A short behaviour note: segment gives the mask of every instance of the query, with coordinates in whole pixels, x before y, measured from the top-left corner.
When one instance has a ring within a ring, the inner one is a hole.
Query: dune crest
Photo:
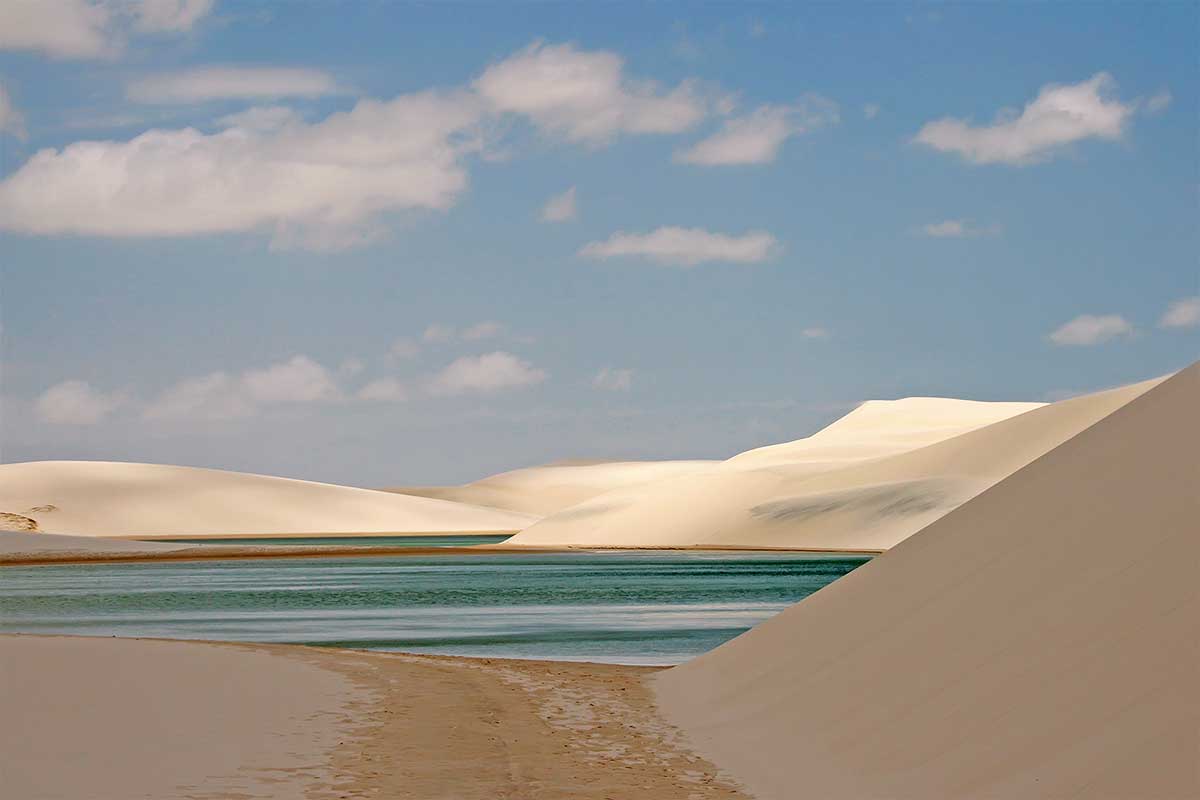
[[[61,461],[0,464],[0,508],[19,509],[44,532],[88,536],[212,536],[246,534],[277,534],[511,532],[529,525],[535,516],[451,502],[306,481],[190,467],[114,462]]]
[[[716,470],[615,490],[547,517],[509,540],[511,545],[620,546],[690,546],[703,545],[848,550],[886,550],[1158,384],[1158,379],[1047,405],[1002,403],[997,410],[980,403],[923,398],[862,407],[807,439],[750,452],[729,460]]]
[[[1200,368],[1199,363],[1154,386],[892,550],[724,646],[656,678],[660,706],[704,754],[765,800],[795,798],[797,784],[816,797],[837,798],[1179,798],[1200,796],[1196,755],[1200,740],[1200,598],[1195,577],[1200,558]]]

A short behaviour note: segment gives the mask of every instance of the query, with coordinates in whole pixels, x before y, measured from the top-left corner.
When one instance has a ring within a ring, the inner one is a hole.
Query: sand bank
[[[306,532],[313,535],[378,533],[391,535],[470,532],[511,533],[535,521],[530,515],[446,501],[299,480],[215,470],[152,464],[65,461],[0,464],[0,511],[33,519],[41,532],[87,536],[166,537],[195,537]]]
[[[495,798],[644,798],[648,800],[739,798],[736,788],[678,741],[676,731],[658,716],[643,680],[653,668],[399,655],[280,646],[60,637],[0,636],[4,680],[0,682],[0,768],[6,792],[26,800],[109,800],[248,797],[373,798],[488,800]]]
[[[1118,407],[1111,414],[881,556],[742,636],[654,679],[663,708],[705,754],[765,800],[795,798],[798,786],[821,798],[1111,798],[1115,800],[1200,797],[1200,590],[1195,579],[1200,559],[1200,365],[1194,365]]]

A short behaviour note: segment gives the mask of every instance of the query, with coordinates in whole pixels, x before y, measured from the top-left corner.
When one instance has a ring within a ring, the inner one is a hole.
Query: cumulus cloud
[[[271,229],[275,245],[334,249],[371,240],[380,214],[416,209],[444,210],[452,205],[468,183],[464,157],[479,147],[470,131],[479,118],[477,104],[467,94],[428,92],[400,96],[390,101],[361,100],[350,111],[335,113],[319,123],[287,122],[274,129],[235,126],[210,135],[193,129],[149,131],[129,141],[87,141],[40,151],[0,184],[0,228],[31,234],[87,234],[113,237],[190,235]]]
[[[89,0],[4,0],[0,5],[0,49],[36,51],[56,58],[73,59],[112,58],[120,53],[130,32],[146,34],[179,33],[186,32],[211,11],[215,0],[123,0],[119,2],[93,2]]]
[[[920,129],[914,141],[939,151],[954,153],[975,164],[998,163],[1024,165],[1047,160],[1070,144],[1087,139],[1116,140],[1121,137],[1136,108],[1136,103],[1124,103],[1113,97],[1114,81],[1107,73],[1101,72],[1078,84],[1049,84],[1041,88],[1036,97],[1018,114],[1010,110],[1001,111],[992,124],[976,126],[965,120],[948,117],[929,122]]]
[[[391,377],[385,377],[370,382],[363,386],[356,394],[358,399],[369,402],[398,402],[407,399],[407,392],[404,386],[398,379]]]
[[[554,196],[546,203],[541,212],[540,219],[545,222],[561,222],[575,219],[577,215],[576,196],[576,187],[571,187],[561,194]]]
[[[0,82],[0,134],[7,133],[23,139],[25,135],[24,116],[14,107],[10,96],[4,84]]]
[[[840,121],[837,104],[816,94],[809,94],[793,105],[763,105],[746,115],[727,120],[719,131],[691,147],[675,154],[676,161],[701,165],[737,165],[769,163],[774,160],[782,144],[789,138]]]
[[[454,361],[433,377],[428,386],[430,393],[436,395],[460,395],[470,393],[488,393],[541,383],[547,378],[547,372],[503,350],[477,356],[464,356]]]
[[[1077,317],[1059,327],[1048,336],[1049,340],[1058,346],[1088,346],[1102,343],[1118,337],[1131,336],[1134,331],[1133,325],[1120,315],[1091,315],[1085,314]]]
[[[88,382],[80,380],[67,380],[51,387],[38,397],[34,406],[35,412],[40,419],[48,423],[66,425],[91,425],[99,422],[127,401],[123,393],[105,393],[94,388]]]
[[[252,99],[295,97],[316,97],[340,92],[335,79],[329,74],[319,69],[281,67],[208,66],[178,72],[145,76],[131,81],[126,87],[126,97],[135,102],[149,104],[183,104],[225,99]]]
[[[594,388],[605,391],[622,392],[628,392],[632,387],[633,369],[621,369],[605,367],[599,370],[593,378],[592,383]]]
[[[920,228],[920,233],[925,236],[935,238],[964,238],[980,236],[989,236],[998,235],[1002,228],[998,225],[978,226],[966,220],[957,220],[947,220],[935,223],[926,224]]]
[[[600,145],[623,133],[652,134],[677,133],[691,128],[706,116],[713,101],[693,83],[685,82],[671,90],[663,90],[653,82],[626,77],[622,58],[613,52],[581,50],[570,44],[554,45],[536,42],[517,53],[487,68],[474,83],[475,90],[497,112],[525,115],[545,133],[578,142]]]
[[[578,252],[581,256],[596,259],[605,259],[617,257],[641,257],[656,263],[690,267],[706,262],[755,263],[765,261],[778,251],[779,245],[775,237],[764,231],[751,231],[739,236],[711,232],[698,228],[662,227],[648,233],[642,234],[616,232],[606,240],[588,243]]]
[[[1160,319],[1159,326],[1165,328],[1186,328],[1200,326],[1200,296],[1179,299],[1171,303]]]
[[[259,369],[250,369],[236,375],[221,371],[184,379],[165,390],[143,409],[143,416],[149,419],[198,418],[223,419],[250,416],[266,406],[331,402],[339,400],[342,394],[328,370],[307,356],[297,355],[285,361]]]

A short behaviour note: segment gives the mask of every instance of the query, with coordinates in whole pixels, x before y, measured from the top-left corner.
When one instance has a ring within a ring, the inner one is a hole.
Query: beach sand
[[[1197,363],[1147,391],[901,544],[736,639],[653,679],[663,709],[713,762],[729,770],[762,800],[792,800],[801,786],[813,796],[833,800],[972,798],[1182,799],[1200,797],[1200,443],[1200,367]]]
[[[114,800],[196,798],[357,798],[487,800],[498,798],[644,798],[648,800],[739,798],[738,788],[680,742],[676,731],[657,714],[644,681],[654,668],[372,653],[287,646],[72,637],[0,636],[0,717],[0,766],[5,796],[27,800]]]

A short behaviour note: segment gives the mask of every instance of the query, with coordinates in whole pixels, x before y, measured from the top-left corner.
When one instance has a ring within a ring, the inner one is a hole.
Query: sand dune
[[[0,465],[0,510],[34,519],[41,531],[86,536],[196,536],[246,534],[429,533],[514,531],[529,525],[533,516],[445,501],[304,481],[223,471],[163,465],[108,462],[31,462]]]
[[[1200,592],[1195,581],[1200,558],[1200,365],[1195,365],[1146,392],[900,545],[750,632],[656,679],[661,706],[718,766],[728,769],[760,798],[794,798],[800,785],[814,797],[865,800],[872,798],[1180,798],[1200,796],[1200,683]]]
[[[720,462],[696,460],[660,461],[562,462],[509,471],[461,486],[406,487],[384,489],[386,491],[435,498],[544,516],[617,488],[708,470]]]
[[[653,482],[603,494],[543,519],[509,541],[512,545],[621,546],[688,546],[705,545],[883,551],[906,538],[1148,390],[1156,381],[1147,382],[1047,405],[1003,403],[996,409],[979,408],[990,404],[922,398],[863,407],[808,439],[742,454],[707,472]],[[872,452],[871,441],[882,443]]]

